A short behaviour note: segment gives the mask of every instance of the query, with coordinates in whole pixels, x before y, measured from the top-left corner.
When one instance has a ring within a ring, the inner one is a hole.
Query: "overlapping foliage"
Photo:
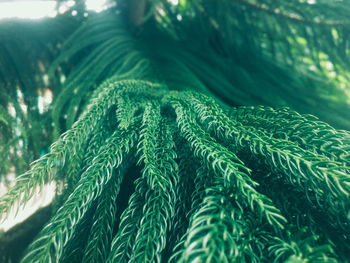
[[[346,92],[337,89],[337,79],[330,82],[320,54],[327,54],[329,62],[339,69],[339,77],[346,66],[347,45],[346,19],[341,20],[343,12],[334,17],[333,10],[340,10],[344,5],[342,1],[318,2],[316,9],[304,2],[283,3],[279,1],[240,1],[180,1],[178,5],[172,5],[166,1],[151,1],[146,21],[141,28],[134,28],[126,23],[124,2],[117,4],[119,15],[113,9],[99,15],[90,15],[86,22],[63,43],[60,55],[52,65],[50,75],[53,80],[63,74],[68,77],[54,100],[52,116],[58,138],[47,153],[31,165],[31,169],[18,178],[17,183],[0,201],[0,213],[6,214],[15,202],[25,203],[34,193],[34,188],[54,180],[60,187],[53,205],[53,216],[28,248],[21,262],[308,262],[347,262],[350,251],[350,132],[338,130],[313,116],[297,114],[294,110],[316,114],[324,120],[332,121],[338,127],[348,127]],[[274,109],[266,106],[227,107],[222,101],[213,99],[213,94],[232,105],[265,105],[294,107]],[[331,34],[331,41],[312,38],[323,33]],[[311,70],[304,57],[311,58],[319,70]],[[326,20],[320,11],[327,7],[328,16]],[[329,99],[325,94],[338,94]]]
[[[169,1],[161,0],[146,1],[148,8],[140,28],[129,27],[124,19],[131,11],[129,1],[108,0],[112,14],[103,13],[98,15],[85,11],[85,0],[77,0],[68,12],[49,21],[23,22],[2,21],[0,26],[1,48],[0,90],[1,174],[5,175],[15,166],[17,174],[27,168],[28,162],[38,158],[50,143],[73,124],[89,97],[89,93],[108,77],[116,73],[122,75],[136,65],[133,79],[151,76],[167,83],[170,88],[180,89],[185,85],[200,91],[209,92],[231,106],[246,105],[267,105],[275,107],[288,106],[299,112],[313,114],[337,128],[349,129],[349,93],[347,89],[349,62],[348,4],[344,1],[269,1],[236,0],[208,1]],[[38,111],[38,96],[45,88],[49,88],[57,98],[52,114],[56,129],[52,135],[51,108],[43,114]],[[43,77],[47,72],[47,68],[54,60],[49,83],[43,83]],[[69,76],[62,91],[59,81],[64,76]],[[73,29],[85,22],[79,31],[72,35]],[[57,61],[56,56],[63,43],[63,52]],[[114,15],[114,11],[120,12],[124,21]],[[67,1],[59,0],[58,6],[67,5]],[[68,15],[73,10],[78,12],[76,16]],[[44,130],[42,126],[42,119],[46,120]],[[79,41],[82,45],[73,45]]]
[[[261,262],[301,260],[339,262],[346,259],[349,248],[349,205],[350,179],[347,155],[335,155],[334,151],[348,152],[345,142],[350,136],[348,132],[335,130],[326,124],[295,113],[289,109],[280,109],[289,124],[301,122],[304,126],[312,125],[316,132],[304,140],[297,134],[291,138],[287,137],[289,127],[281,128],[281,134],[271,129],[272,116],[279,112],[266,107],[248,108],[234,108],[228,115],[216,102],[200,93],[169,91],[165,85],[139,80],[108,80],[97,89],[98,96],[92,100],[84,114],[51,148],[50,152],[36,162],[28,173],[19,178],[19,184],[1,199],[0,208],[4,214],[15,200],[25,200],[31,193],[31,187],[54,179],[58,181],[65,179],[70,185],[63,198],[57,200],[59,208],[29,248],[22,262],[72,262],[77,254],[82,256],[84,262],[158,262],[168,260],[172,262],[193,262],[197,261],[220,262],[244,261]],[[120,186],[135,169],[134,162],[143,170],[132,176],[136,189],[120,194]],[[244,117],[257,116],[258,125],[236,121]],[[123,213],[117,212],[122,199],[130,199]],[[325,133],[333,147],[329,149],[323,145]],[[79,169],[71,173],[71,167],[78,165]],[[305,143],[297,143],[296,137]],[[130,103],[119,103],[126,99]],[[293,191],[279,191],[289,188]],[[122,114],[128,110],[131,114]]]

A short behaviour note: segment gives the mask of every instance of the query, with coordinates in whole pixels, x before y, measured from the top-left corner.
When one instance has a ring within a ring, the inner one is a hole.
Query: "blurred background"
[[[53,125],[50,114],[53,99],[58,87],[64,82],[64,75],[60,76],[55,86],[49,78],[48,69],[53,60],[58,53],[63,42],[79,25],[90,13],[98,13],[111,6],[105,1],[97,0],[87,0],[80,6],[76,5],[75,1],[66,1],[62,2],[46,0],[9,0],[0,2],[0,152],[0,196],[6,193],[7,189],[13,185],[16,177],[29,169],[29,164],[47,152],[50,145],[53,141]],[[6,231],[32,214],[40,207],[48,205],[53,199],[55,192],[55,184],[49,184],[42,193],[38,193],[36,197],[29,201],[25,209],[19,207],[19,211],[13,210],[6,221],[0,223],[0,231]],[[78,9],[81,15],[76,18]]]

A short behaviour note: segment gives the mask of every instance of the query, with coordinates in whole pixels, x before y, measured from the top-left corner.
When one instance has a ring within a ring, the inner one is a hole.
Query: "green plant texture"
[[[350,132],[348,92],[339,85],[347,81],[348,29],[348,7],[341,1],[317,1],[316,8],[304,1],[255,1],[245,0],[201,1],[180,1],[174,6],[167,1],[149,1],[143,25],[136,27],[127,22],[128,1],[115,1],[117,7],[85,18],[73,19],[70,23],[79,25],[73,33],[62,33],[65,41],[57,40],[59,55],[45,54],[45,70],[54,88],[54,101],[49,110],[50,136],[56,139],[49,151],[31,164],[29,170],[18,177],[16,183],[0,200],[0,215],[6,216],[16,203],[23,204],[33,196],[37,188],[54,181],[57,187],[52,216],[23,254],[21,262],[85,262],[194,262],[275,262],[295,263],[304,262],[350,262]],[[0,129],[6,129],[11,138],[16,117],[11,117],[6,110],[10,101],[4,99],[0,107]],[[333,73],[325,68],[329,61],[338,75],[330,80]],[[63,75],[66,81],[57,84]]]
[[[159,262],[167,260],[171,262],[288,262],[339,262],[347,257],[349,249],[349,198],[350,186],[348,149],[350,134],[344,131],[338,131],[310,116],[300,115],[287,108],[277,110],[267,107],[240,107],[226,111],[211,98],[193,91],[169,91],[165,85],[142,80],[107,80],[97,89],[96,94],[79,120],[51,146],[50,152],[34,163],[30,171],[19,178],[19,182],[0,202],[0,210],[5,213],[17,199],[26,200],[32,193],[32,187],[54,180],[67,180],[70,185],[56,212],[28,249],[22,262],[71,262],[80,257],[86,262]],[[133,191],[121,193],[120,189],[124,180],[133,181]],[[122,199],[129,201],[122,213],[117,212]],[[291,133],[291,128],[301,126],[297,133]],[[274,125],[276,121],[288,124],[280,126]],[[307,132],[311,125],[315,133]]]

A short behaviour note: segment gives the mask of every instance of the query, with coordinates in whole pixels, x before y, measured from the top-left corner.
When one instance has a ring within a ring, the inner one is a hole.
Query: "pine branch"
[[[146,194],[146,203],[143,209],[144,214],[140,222],[140,226],[137,233],[131,256],[130,261],[138,262],[151,261],[160,262],[161,258],[161,252],[165,249],[167,230],[174,213],[175,194],[173,191],[174,185],[177,175],[177,166],[175,162],[176,155],[173,149],[172,135],[161,118],[159,105],[148,104],[145,110],[138,151],[141,155],[139,160],[144,162],[143,177],[147,182],[149,188]]]
[[[113,228],[114,223],[116,214],[117,206],[117,196],[119,192],[120,188],[121,181],[124,177],[120,176],[115,178],[112,178],[99,198],[97,207],[93,217],[94,222],[91,229],[86,248],[85,247],[84,256],[82,262],[105,262],[110,250],[110,245],[112,240]]]
[[[127,81],[111,82],[107,81],[98,88],[99,93],[91,101],[88,108],[71,129],[61,135],[60,139],[51,145],[50,152],[32,164],[31,169],[18,178],[16,182],[16,186],[10,189],[6,195],[0,198],[0,211],[4,215],[16,200],[22,203],[29,199],[38,184],[41,188],[47,182],[52,180],[60,169],[73,157],[73,160],[79,156],[79,153],[83,151],[89,137],[96,126],[103,118],[118,98],[124,92],[135,92],[145,90],[149,92],[149,88],[153,88],[153,84],[149,82],[132,81]]]
[[[262,106],[260,107],[241,107],[230,111],[229,116],[239,122],[246,126],[253,126],[258,128],[268,136],[271,135],[276,138],[296,142],[300,147],[318,154],[324,155],[335,161],[341,162],[346,166],[350,167],[350,157],[348,151],[350,140],[350,133],[346,131],[338,131],[326,123],[318,120],[316,117],[308,115],[301,115],[294,111],[288,108],[284,108],[275,110],[271,108]]]
[[[123,176],[123,168],[119,169],[126,154],[132,147],[136,134],[134,130],[130,130],[126,132],[116,131],[108,141],[106,145],[100,149],[98,156],[90,167],[85,171],[80,180],[78,186],[61,208],[54,216],[46,227],[42,230],[38,239],[28,248],[28,252],[21,262],[28,262],[43,261],[48,262],[52,260],[58,261],[61,256],[64,245],[68,242],[79,221],[84,215],[94,200],[100,196],[105,186],[110,180],[113,174],[113,168],[119,168],[118,173],[114,176],[118,178]],[[50,254],[54,251],[54,255]]]
[[[128,206],[121,216],[121,220],[118,231],[113,240],[111,244],[111,251],[107,260],[108,263],[115,262],[127,262],[131,256],[133,246],[137,233],[142,216],[143,208],[145,201],[145,196],[147,189],[147,184],[145,179],[139,178],[135,183],[137,188],[130,198]]]
[[[206,122],[207,129],[215,133],[220,138],[227,142],[238,151],[244,151],[250,154],[263,165],[267,165],[271,170],[284,175],[284,180],[304,192],[311,205],[318,207],[323,210],[327,209],[334,217],[338,219],[338,222],[345,230],[348,223],[346,216],[349,210],[349,206],[347,201],[350,189],[348,189],[349,183],[349,168],[331,160],[324,156],[315,154],[305,150],[288,141],[275,139],[256,133],[255,129],[243,127],[240,123],[235,122],[227,117],[214,101],[199,95],[192,95],[192,99],[188,100],[195,107],[194,109],[198,114],[202,122]]]
[[[208,164],[214,172],[222,175],[225,179],[225,184],[241,192],[245,199],[244,202],[248,203],[251,210],[255,212],[255,208],[259,212],[260,218],[265,217],[270,224],[278,229],[283,227],[284,217],[280,213],[278,209],[274,207],[271,200],[257,192],[254,188],[257,184],[249,178],[250,171],[235,154],[219,144],[218,144],[203,131],[195,121],[191,112],[185,110],[179,102],[175,101],[172,104],[177,115],[177,121],[182,135],[188,140],[195,155]]]

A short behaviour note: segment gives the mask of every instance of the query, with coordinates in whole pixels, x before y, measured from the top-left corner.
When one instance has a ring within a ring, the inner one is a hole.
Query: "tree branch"
[[[146,9],[147,0],[129,0],[128,14],[128,18],[129,24],[133,27],[140,27],[144,22],[145,15]]]

